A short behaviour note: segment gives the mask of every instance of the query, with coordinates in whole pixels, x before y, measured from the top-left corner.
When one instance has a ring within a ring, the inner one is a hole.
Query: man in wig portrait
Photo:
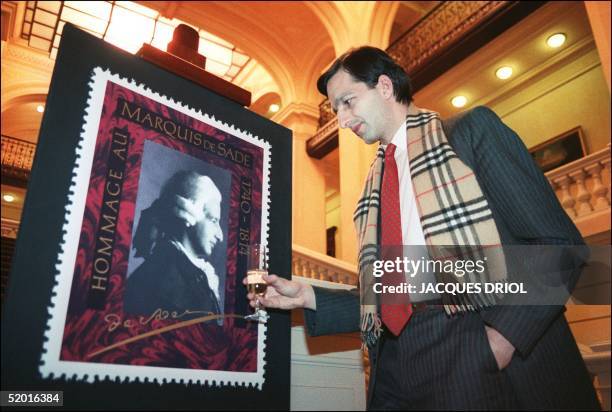
[[[136,257],[141,257],[146,260],[129,275],[124,297],[124,309],[129,314],[150,315],[159,309],[176,313],[184,319],[222,312],[220,305],[221,298],[220,279],[209,260],[216,245],[223,240],[223,232],[220,225],[222,194],[211,178],[193,171],[178,171],[164,185],[158,198],[146,209],[142,211],[135,233],[132,246]]]

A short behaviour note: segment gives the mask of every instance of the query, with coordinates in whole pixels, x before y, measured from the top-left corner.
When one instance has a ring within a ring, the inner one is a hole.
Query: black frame
[[[2,390],[64,390],[64,409],[217,409],[288,410],[290,381],[290,313],[285,311],[271,311],[271,318],[268,324],[265,381],[262,390],[239,387],[215,387],[169,383],[165,384],[114,381],[107,378],[91,384],[64,377],[42,379],[39,369],[51,295],[56,273],[55,265],[61,244],[66,203],[89,91],[88,84],[94,67],[101,66],[123,77],[134,79],[189,106],[207,113],[240,129],[246,129],[272,145],[270,182],[271,190],[269,238],[271,271],[289,277],[291,272],[291,169],[292,148],[291,131],[244,108],[230,100],[160,68],[67,24],[64,30],[47,100],[10,276],[10,283],[2,312]]]
[[[550,139],[529,149],[529,151],[538,166],[545,173],[577,160],[585,156],[587,152],[585,140],[580,125],[568,131]],[[561,157],[557,161],[547,165],[542,163],[541,156],[545,155],[547,150],[554,155],[556,151]],[[565,151],[565,155],[559,151],[560,148]]]

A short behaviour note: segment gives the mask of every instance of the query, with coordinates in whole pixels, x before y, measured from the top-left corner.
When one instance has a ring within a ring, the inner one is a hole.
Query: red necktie
[[[398,170],[394,155],[396,146],[390,143],[385,150],[385,159],[381,190],[381,233],[382,259],[395,260],[396,255],[400,257],[403,247],[399,192],[399,185]],[[381,313],[382,321],[395,336],[399,335],[412,314],[412,307],[407,293],[383,293],[381,301]],[[383,286],[398,286],[405,282],[404,272],[387,272],[381,277]]]

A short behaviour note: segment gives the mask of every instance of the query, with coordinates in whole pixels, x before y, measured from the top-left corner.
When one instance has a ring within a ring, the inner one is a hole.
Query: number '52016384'
[[[41,391],[18,391],[14,392],[8,391],[2,391],[1,401],[2,406],[19,405],[37,405],[44,404],[52,406],[59,406],[63,405],[63,393],[59,391],[51,391],[47,392]]]

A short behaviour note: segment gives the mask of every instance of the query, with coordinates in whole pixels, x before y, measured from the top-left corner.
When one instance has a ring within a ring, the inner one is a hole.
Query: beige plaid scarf
[[[486,261],[485,272],[459,277],[453,274],[435,273],[436,282],[498,282],[506,280],[506,268],[504,256],[500,247],[500,238],[491,211],[473,172],[457,155],[446,139],[438,113],[417,108],[411,103],[406,120],[409,167],[419,215],[430,260],[449,259],[449,249],[454,259],[458,256],[470,259],[482,259]],[[363,344],[372,348],[382,332],[382,324],[377,308],[380,304],[379,296],[373,292],[374,284],[381,281],[373,276],[373,263],[381,257],[378,242],[378,226],[381,182],[384,165],[384,147],[379,148],[366,180],[364,189],[353,217],[358,236],[359,248],[359,273],[361,304],[361,330]],[[495,303],[497,296],[483,292],[478,294],[442,295],[445,311],[450,315],[469,310],[477,310]]]

